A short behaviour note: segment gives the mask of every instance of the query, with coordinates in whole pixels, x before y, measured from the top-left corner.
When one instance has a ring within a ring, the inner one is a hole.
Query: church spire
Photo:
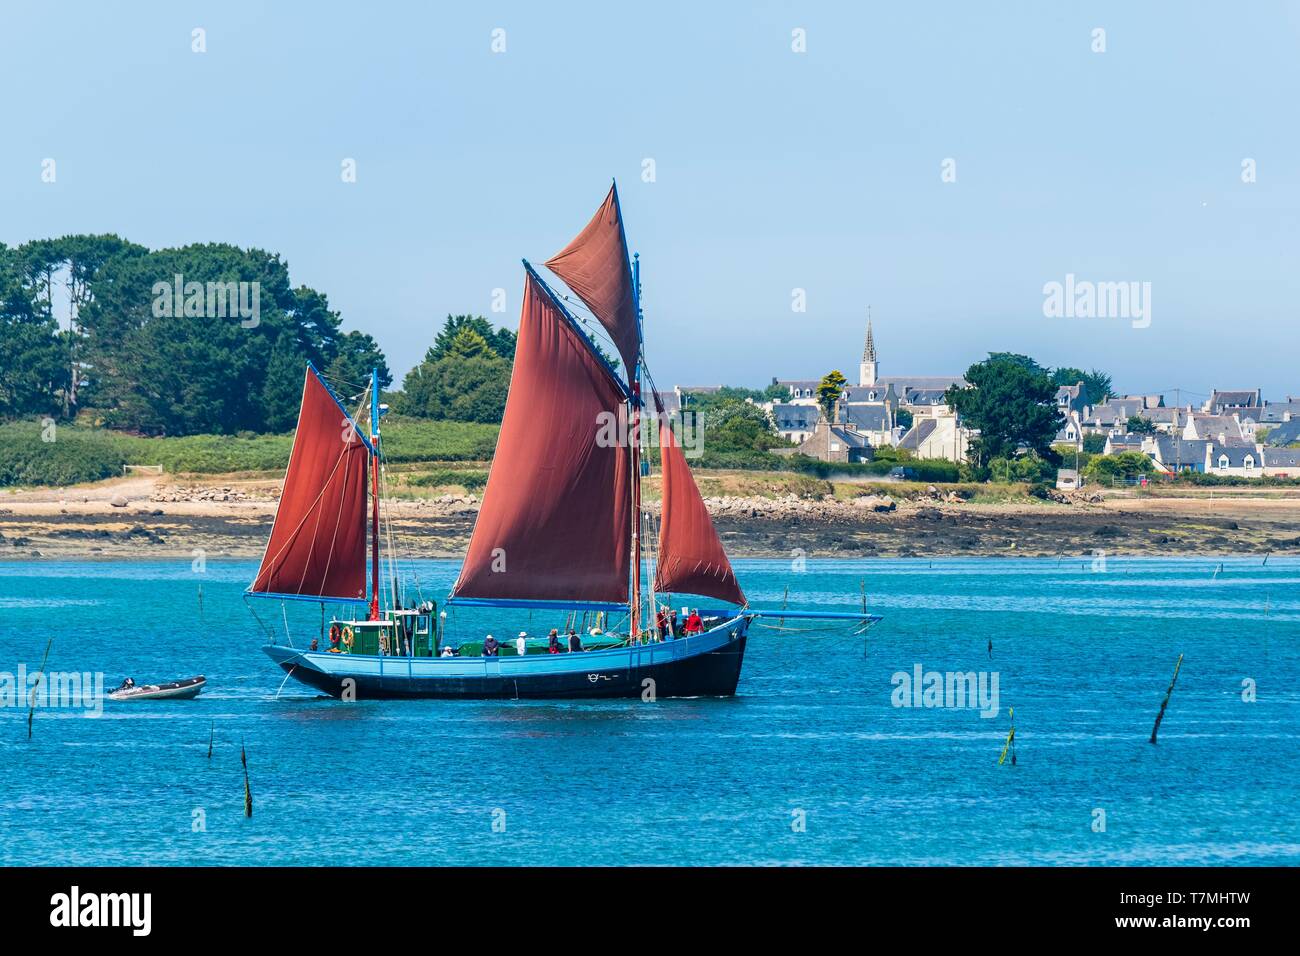
[[[870,306],[868,306],[868,322],[863,357],[860,367],[859,384],[866,387],[876,386],[878,378],[878,360],[874,341]]]

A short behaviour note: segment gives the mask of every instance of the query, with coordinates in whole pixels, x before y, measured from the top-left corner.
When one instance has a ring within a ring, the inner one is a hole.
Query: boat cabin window
[[[420,614],[416,620],[416,634],[421,635],[428,635],[430,626],[430,615]]]

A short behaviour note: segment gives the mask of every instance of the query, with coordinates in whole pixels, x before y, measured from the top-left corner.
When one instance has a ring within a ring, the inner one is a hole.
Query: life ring
[[[381,630],[379,637],[379,646],[380,654],[385,656],[389,655],[389,639],[387,634],[385,631]]]
[[[330,646],[337,646],[340,639],[340,629],[338,623],[332,623],[328,633]]]
[[[349,625],[342,628],[342,644],[350,653],[355,641],[353,628]]]

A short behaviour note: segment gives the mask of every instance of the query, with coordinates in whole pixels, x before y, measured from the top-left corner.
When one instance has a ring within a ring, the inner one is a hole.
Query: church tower
[[[878,379],[878,364],[877,355],[874,343],[870,307],[868,307],[868,322],[863,357],[860,367],[860,386],[875,386]]]

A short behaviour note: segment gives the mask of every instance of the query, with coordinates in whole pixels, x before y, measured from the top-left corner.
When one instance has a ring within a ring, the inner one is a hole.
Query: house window
[[[832,442],[830,445],[830,451],[837,452],[841,450],[839,443]]]
[[[1219,469],[1227,469],[1229,465],[1229,458],[1225,455],[1221,455],[1219,462]]]
[[[1248,471],[1254,469],[1254,461],[1253,456],[1247,455],[1244,460],[1244,468]]]

